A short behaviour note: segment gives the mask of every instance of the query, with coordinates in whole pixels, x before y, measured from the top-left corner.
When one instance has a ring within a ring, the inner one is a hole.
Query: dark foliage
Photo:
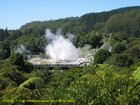
[[[23,67],[24,63],[24,61],[23,56],[19,53],[14,53],[10,56],[9,61],[10,63],[17,66],[22,67]]]
[[[94,63],[97,64],[102,64],[107,58],[107,57],[111,56],[111,53],[108,51],[104,49],[102,49],[98,51],[94,56]]]
[[[113,46],[112,51],[114,53],[120,53],[126,50],[126,45],[123,43],[117,43],[117,44]]]

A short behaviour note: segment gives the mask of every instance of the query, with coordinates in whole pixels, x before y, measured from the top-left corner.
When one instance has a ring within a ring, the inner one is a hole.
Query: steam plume
[[[62,34],[61,33],[61,29],[57,30],[56,34],[52,33],[50,29],[46,29],[46,37],[49,42],[48,46],[47,44],[45,48],[45,52],[51,59],[58,60],[76,60],[79,56],[79,50],[73,45],[72,41],[73,35],[69,33],[68,35],[67,33],[68,38],[64,38]]]
[[[21,46],[17,48],[15,52],[17,52],[23,55],[26,59],[30,59],[31,57],[31,55],[29,54],[31,54],[29,50],[28,51],[24,45],[19,45]]]

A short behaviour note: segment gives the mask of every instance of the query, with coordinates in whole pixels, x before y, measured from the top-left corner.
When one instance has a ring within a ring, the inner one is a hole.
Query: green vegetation
[[[75,104],[83,105],[84,104],[93,104],[97,105],[102,104],[110,104],[108,105],[115,104],[115,105],[122,104],[138,104],[140,99],[139,95],[140,89],[139,91],[140,86],[139,81],[139,68],[138,66],[134,66],[131,68],[127,68],[127,70],[131,70],[132,71],[128,74],[126,73],[120,74],[113,70],[114,66],[110,66],[106,64],[99,64],[101,65],[88,66],[90,67],[82,68],[74,68],[67,71],[62,71],[58,70],[52,71],[46,71],[46,69],[42,69],[41,71],[35,70],[34,69],[31,73],[27,73],[15,68],[11,65],[6,70],[6,67],[0,69],[1,71],[0,79],[1,83],[1,93],[0,91],[1,96],[0,100],[7,100],[5,99],[14,100],[16,103],[16,100],[23,100],[40,99],[53,100],[60,99],[67,100],[71,99],[75,100]],[[32,103],[33,105],[38,103]],[[3,66],[3,64],[0,65],[1,66]],[[25,103],[21,103],[19,104],[23,104]],[[43,74],[39,74],[42,73],[43,71]]]
[[[120,53],[126,50],[126,45],[123,43],[118,43],[113,46],[112,53]]]
[[[104,49],[102,49],[98,51],[94,56],[94,63],[97,64],[102,64],[107,58],[108,57],[112,54],[108,51]]]
[[[136,105],[140,104],[140,39],[140,6],[134,7],[122,8],[106,12],[86,14],[80,17],[73,17],[55,20],[45,21],[39,21],[28,23],[24,25],[18,30],[0,29],[0,105],[21,105],[23,104],[38,105],[38,103],[16,102],[19,100],[57,100],[61,99],[66,100],[75,100],[75,103],[61,103],[57,102],[52,104],[59,104],[66,105],[64,104],[85,105]],[[28,50],[33,54],[40,54],[43,58],[45,45],[49,41],[45,39],[44,30],[49,27],[54,33],[58,28],[62,28],[64,36],[68,32],[72,32],[75,36],[72,42],[78,47],[82,47],[89,44],[93,48],[100,48],[104,43],[112,45],[111,52],[106,49],[100,49],[94,56],[94,61],[92,65],[75,68],[71,68],[70,70],[61,70],[61,68],[56,67],[53,71],[46,67],[39,70],[32,65],[24,59],[23,55],[15,52],[20,45],[25,45]],[[15,102],[4,103],[3,100],[12,100]],[[41,104],[46,105],[46,102]]]

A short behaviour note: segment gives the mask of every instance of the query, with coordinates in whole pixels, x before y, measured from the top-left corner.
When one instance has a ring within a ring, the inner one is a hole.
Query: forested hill
[[[24,35],[44,35],[44,30],[47,28],[53,29],[55,30],[59,28],[61,28],[66,32],[71,32],[75,34],[86,34],[91,31],[94,30],[98,30],[96,31],[102,30],[105,26],[108,20],[110,20],[110,17],[114,15],[117,17],[117,14],[122,14],[126,12],[137,10],[139,10],[140,8],[140,6],[134,6],[132,7],[128,7],[116,9],[109,11],[105,12],[91,13],[86,14],[80,17],[72,17],[64,18],[56,20],[40,21],[34,21],[26,24],[22,26],[21,27],[19,30],[10,30],[9,33],[12,34],[8,37],[15,37],[14,38],[21,36],[21,34]],[[8,36],[3,35],[3,30],[1,30],[0,36],[5,38],[0,38],[0,40],[4,40]],[[139,13],[139,11],[135,11],[137,12],[138,15]]]
[[[32,53],[39,53],[44,51],[44,47],[46,43],[46,41],[44,37],[46,27],[47,28],[51,29],[54,31],[60,28],[63,30],[63,34],[65,35],[65,33],[70,32],[75,35],[73,42],[78,48],[78,46],[82,47],[86,44],[90,44],[94,48],[98,46],[98,44],[101,45],[101,43],[96,43],[97,41],[96,40],[100,41],[103,37],[103,35],[112,33],[113,35],[113,39],[119,40],[120,41],[125,40],[130,38],[128,37],[139,37],[140,35],[140,6],[135,6],[133,7],[129,7],[117,9],[105,12],[93,13],[86,14],[80,17],[70,17],[56,20],[42,21],[34,21],[30,23],[28,23],[24,25],[18,30],[7,30],[1,29],[0,32],[0,49],[1,47],[0,53],[0,57],[4,59],[8,57],[13,50],[15,50],[18,46],[22,44],[26,46]],[[5,52],[4,54],[2,53]]]
[[[55,29],[61,28],[67,32],[71,32],[76,34],[87,33],[93,30],[99,30],[103,28],[105,24],[109,19],[112,15],[114,15],[126,12],[133,10],[137,10],[138,9],[139,11],[140,7],[140,6],[133,6],[135,7],[131,7],[121,8],[105,12],[93,13],[86,14],[80,17],[72,17],[55,20],[45,21],[41,22],[43,21],[36,21],[29,23],[26,24],[21,27],[20,29],[23,33],[24,34],[44,34],[44,29],[48,28]]]

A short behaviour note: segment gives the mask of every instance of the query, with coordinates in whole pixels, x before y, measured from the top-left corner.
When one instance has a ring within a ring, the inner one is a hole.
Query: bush
[[[110,52],[104,49],[102,49],[98,51],[94,56],[94,64],[102,64],[106,59],[106,58],[110,56],[112,54]]]
[[[123,43],[117,43],[117,44],[113,46],[112,51],[112,53],[120,53],[126,50],[126,45]]]
[[[133,74],[134,79],[137,79],[135,80],[140,81],[140,67],[139,67],[133,72],[132,76]]]
[[[118,31],[120,32],[116,32],[112,37],[114,37],[112,38],[120,42],[124,40],[127,40],[129,36],[126,32],[122,31]]]
[[[3,71],[2,74],[3,76],[10,79],[18,84],[18,85],[25,81],[26,79],[20,71],[18,71],[16,66],[8,66],[10,67],[6,67],[1,70]]]
[[[32,64],[28,62],[24,62],[23,72],[24,71],[30,73],[34,68],[33,64]]]
[[[24,64],[24,60],[22,55],[19,53],[14,53],[10,56],[9,61],[10,63],[17,66],[22,68]]]
[[[112,55],[113,56],[109,59],[108,63],[114,65],[121,67],[131,67],[129,66],[133,65],[133,61],[131,57],[129,55],[125,54],[116,54]]]
[[[134,60],[136,62],[140,61],[140,44],[136,45],[129,49],[129,54]]]
[[[31,72],[33,69],[34,68],[32,64],[28,62],[24,61],[23,56],[19,53],[15,53],[11,55],[9,59],[10,64],[15,65],[17,66],[19,70],[21,70],[25,72]]]

